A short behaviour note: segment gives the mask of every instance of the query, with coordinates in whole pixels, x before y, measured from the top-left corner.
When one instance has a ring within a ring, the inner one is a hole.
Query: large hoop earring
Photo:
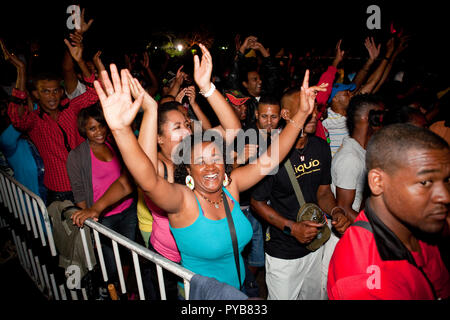
[[[191,190],[193,190],[195,187],[195,183],[193,177],[189,175],[187,175],[185,179],[185,183],[187,187]]]
[[[223,187],[227,187],[230,182],[230,179],[228,177],[226,173],[225,172],[225,176],[223,182]]]

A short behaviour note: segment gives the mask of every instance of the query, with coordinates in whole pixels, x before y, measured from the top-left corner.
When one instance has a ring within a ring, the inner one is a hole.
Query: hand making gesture
[[[245,54],[246,50],[252,48],[255,43],[256,41],[257,43],[257,38],[254,36],[248,36],[241,45],[240,44],[239,51],[243,54]]]
[[[323,83],[319,86],[309,87],[309,74],[310,74],[309,70],[306,70],[302,86],[300,92],[300,107],[298,112],[301,112],[307,115],[307,116],[313,112],[315,105],[315,100],[319,91],[325,91],[329,83]]]

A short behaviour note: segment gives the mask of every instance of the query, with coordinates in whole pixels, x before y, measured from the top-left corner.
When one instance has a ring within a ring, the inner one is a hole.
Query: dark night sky
[[[441,70],[441,62],[448,66],[448,55],[444,41],[448,43],[449,13],[444,6],[444,1],[317,1],[274,1],[271,6],[264,1],[171,1],[165,0],[158,2],[153,0],[141,1],[132,0],[120,1],[67,0],[57,1],[29,1],[11,0],[8,5],[6,1],[0,3],[0,35],[13,45],[23,42],[22,39],[37,38],[46,43],[56,44],[64,46],[62,40],[68,33],[66,26],[67,16],[66,9],[69,4],[79,4],[87,9],[87,18],[94,17],[95,23],[87,36],[91,47],[123,49],[140,40],[149,39],[152,32],[163,30],[186,31],[205,28],[214,33],[217,39],[231,41],[236,33],[257,35],[266,46],[284,46],[301,49],[309,47],[332,48],[340,37],[344,39],[343,46],[350,48],[357,53],[366,54],[363,41],[367,35],[374,35],[377,41],[384,42],[388,34],[390,21],[394,21],[405,26],[415,36],[405,56],[411,56],[410,61],[416,63],[437,66]],[[371,4],[378,4],[381,9],[381,31],[371,31],[366,28],[367,13],[366,8]]]

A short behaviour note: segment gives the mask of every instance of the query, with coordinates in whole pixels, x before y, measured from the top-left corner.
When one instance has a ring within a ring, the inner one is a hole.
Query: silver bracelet
[[[206,98],[210,97],[212,95],[216,88],[214,84],[214,83],[211,82],[211,84],[209,90],[206,92],[204,92],[200,91],[200,94],[204,96]]]
[[[302,130],[304,128],[300,126],[296,123],[296,122],[289,118],[288,120],[287,118],[288,122],[289,122],[295,127]]]

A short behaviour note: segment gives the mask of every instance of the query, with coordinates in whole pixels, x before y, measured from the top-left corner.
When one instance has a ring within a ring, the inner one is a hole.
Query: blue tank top
[[[195,273],[205,276],[214,278],[221,282],[226,283],[239,289],[239,283],[230,233],[226,217],[220,220],[212,220],[205,217],[197,197],[196,198],[199,209],[199,216],[192,225],[184,228],[170,228],[175,239],[181,255],[181,265]],[[232,200],[231,213],[235,227],[238,242],[239,252],[241,280],[244,281],[245,277],[245,271],[244,262],[241,254],[244,248],[251,239],[253,232],[251,225],[247,218],[240,209],[240,205],[230,194],[224,187],[223,189],[226,195]]]

